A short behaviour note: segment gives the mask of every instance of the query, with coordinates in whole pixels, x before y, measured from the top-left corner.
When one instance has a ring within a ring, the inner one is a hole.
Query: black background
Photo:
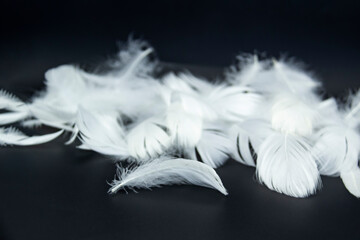
[[[360,73],[359,46],[359,3],[348,1],[143,1],[8,1],[0,1],[0,87],[23,97],[28,97],[42,87],[43,74],[46,69],[67,63],[93,64],[105,59],[116,51],[116,41],[127,39],[130,33],[147,40],[157,49],[157,56],[164,62],[193,66],[194,72],[214,78],[221,75],[223,68],[233,63],[237,54],[241,52],[266,52],[268,56],[278,57],[282,54],[287,54],[307,63],[308,68],[316,73],[330,93],[338,94],[359,86]],[[107,195],[107,181],[112,181],[115,169],[114,164],[103,156],[74,149],[74,146],[62,146],[65,138],[41,146],[22,148],[0,148],[0,239],[199,239],[359,239],[360,202],[348,193],[338,178],[323,178],[323,189],[315,196],[305,199],[294,199],[272,192],[254,181],[254,170],[231,161],[217,171],[231,195],[225,197],[214,191],[193,186],[175,186],[129,194]]]

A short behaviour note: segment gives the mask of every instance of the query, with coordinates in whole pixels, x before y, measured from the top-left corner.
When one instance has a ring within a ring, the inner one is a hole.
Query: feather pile
[[[270,189],[293,197],[302,198],[314,194],[321,186],[321,175],[340,177],[348,191],[356,197],[360,197],[360,170],[358,165],[360,149],[360,92],[350,96],[346,102],[339,102],[333,98],[324,99],[318,94],[321,84],[311,74],[284,60],[260,60],[257,55],[239,56],[239,64],[227,70],[224,80],[213,83],[187,73],[168,73],[156,78],[157,63],[152,58],[153,49],[145,42],[131,40],[119,53],[106,72],[92,73],[73,65],[63,65],[45,72],[45,89],[29,101],[25,102],[3,90],[0,93],[0,126],[0,145],[18,145],[25,146],[49,142],[66,132],[70,136],[66,144],[71,144],[77,139],[79,149],[90,150],[109,156],[117,162],[117,174],[108,193],[115,193],[120,190],[157,187],[162,185],[189,184],[212,188],[227,196],[227,191],[214,169],[220,167],[230,158],[249,166],[255,167],[257,180]],[[57,129],[53,133],[29,137],[11,125],[19,122],[22,128],[45,125]]]

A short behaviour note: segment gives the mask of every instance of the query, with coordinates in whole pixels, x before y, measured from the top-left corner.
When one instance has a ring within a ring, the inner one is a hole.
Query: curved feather
[[[146,78],[149,72],[153,71],[154,65],[149,60],[149,55],[153,52],[153,48],[149,47],[149,45],[144,41],[130,40],[125,46],[121,48],[117,55],[117,58],[110,63],[112,70],[104,74],[95,74],[84,72],[81,73],[84,78],[88,81],[99,86],[106,87],[115,87],[119,86],[125,82],[123,81],[134,80],[131,78]]]
[[[51,141],[59,136],[63,133],[63,130],[54,133],[42,135],[40,136],[28,136],[18,130],[14,128],[0,128],[0,145],[12,145],[27,146],[41,144]]]
[[[229,159],[229,157],[231,142],[227,136],[220,129],[212,128],[204,129],[201,138],[194,148],[188,150],[191,159],[202,160],[206,164],[214,168],[219,167],[225,163],[225,161]],[[200,159],[197,159],[199,155]]]
[[[319,173],[314,158],[311,154],[311,147],[305,138],[288,134],[273,133],[261,145],[259,151],[257,161],[257,175],[260,181],[271,189],[284,194],[295,197],[306,197],[314,193],[319,185],[320,181]]]
[[[270,125],[266,121],[258,119],[249,119],[237,124],[233,125],[229,130],[229,135],[232,142],[231,154],[233,158],[237,161],[249,166],[256,166],[256,156],[259,150],[260,146],[265,140],[273,131]]]
[[[4,90],[0,90],[0,109],[5,109],[15,111],[20,110],[18,109],[25,105],[25,103],[15,96],[11,94]]]
[[[316,154],[318,163],[318,167],[321,174],[331,176],[338,176],[341,171],[347,171],[351,170],[355,166],[357,166],[358,158],[360,151],[360,137],[357,132],[349,128],[344,125],[330,125],[320,129],[314,137],[316,140],[313,151],[314,154]]]
[[[80,139],[83,144],[83,148],[92,150],[101,153],[101,154],[117,156],[117,157],[124,158],[129,156],[127,145],[124,138],[124,132],[121,126],[117,120],[116,116],[102,115],[97,115],[93,114],[82,108],[79,109],[77,123],[77,127],[80,133]]]
[[[29,118],[29,112],[23,111],[25,112],[14,112],[4,113],[0,114],[0,125],[3,125],[12,123],[20,121],[26,119],[28,116]]]
[[[163,185],[188,184],[212,188],[221,192],[222,194],[227,195],[227,192],[222,183],[221,180],[217,174],[210,166],[196,161],[184,159],[158,159],[143,164],[133,169],[123,169],[119,167],[117,173],[118,179],[115,179],[111,185],[112,186],[109,190],[110,193],[115,193],[121,189],[130,188],[146,188],[159,187]]]
[[[356,167],[349,171],[345,171],[340,174],[341,178],[345,186],[350,193],[358,198],[360,198],[360,170],[356,165]]]
[[[149,118],[141,122],[131,129],[126,137],[128,145],[129,152],[132,157],[139,159],[146,159],[155,157],[161,154],[170,147],[171,143],[170,137],[166,131],[164,125],[160,119],[153,118]]]

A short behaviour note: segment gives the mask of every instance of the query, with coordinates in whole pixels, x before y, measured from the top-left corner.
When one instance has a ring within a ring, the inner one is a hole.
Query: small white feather
[[[271,122],[274,129],[284,133],[288,133],[297,134],[303,136],[310,136],[313,131],[313,126],[315,121],[318,117],[317,113],[316,108],[307,104],[294,95],[286,94],[278,94],[275,98],[271,108],[271,113],[272,117]]]
[[[334,125],[329,125],[322,128],[315,134],[314,138],[316,139],[314,147],[312,151],[317,156],[318,166],[320,173],[324,175],[333,176],[338,176],[341,171],[348,171],[357,165],[359,153],[360,153],[360,136],[353,129],[349,128],[345,125],[338,124]]]
[[[51,141],[59,136],[63,133],[63,129],[57,132],[40,136],[28,136],[18,130],[14,128],[0,128],[0,145],[12,145],[27,146],[41,144]]]
[[[18,111],[19,109],[25,105],[25,103],[15,96],[9,93],[4,90],[0,90],[0,109],[5,109],[14,111]]]
[[[136,125],[131,129],[126,137],[128,145],[129,152],[131,156],[140,160],[152,158],[160,155],[166,150],[170,147],[171,143],[170,137],[166,131],[165,126],[162,119],[158,119],[153,117],[145,120]]]
[[[118,190],[128,188],[132,189],[135,188],[146,188],[159,187],[163,185],[188,184],[212,188],[221,192],[222,194],[227,195],[227,192],[223,185],[221,180],[215,171],[210,166],[193,160],[181,159],[158,159],[143,164],[133,169],[126,169],[118,168],[118,179],[113,180],[112,186],[109,191],[111,193],[116,193]]]
[[[225,120],[232,121],[241,121],[257,112],[259,106],[262,102],[263,99],[262,96],[254,92],[251,88],[234,86],[218,85],[211,91],[207,97],[209,104],[218,114],[220,118]]]
[[[341,178],[345,186],[350,193],[358,198],[360,198],[360,170],[356,165],[356,167],[349,171],[347,171],[341,172]]]
[[[175,103],[168,107],[166,118],[166,125],[169,130],[171,137],[173,143],[177,144],[181,147],[194,147],[199,141],[201,137],[203,125],[203,120],[198,116],[185,112],[180,103]]]
[[[0,114],[0,125],[3,125],[17,122],[23,120],[29,116],[29,112],[23,111],[25,112],[14,112],[4,113]]]
[[[259,151],[257,161],[257,175],[260,181],[273,190],[291,196],[300,198],[309,196],[315,192],[320,182],[319,174],[315,160],[311,153],[311,147],[305,138],[288,134],[274,133],[267,138],[261,145]]]
[[[197,159],[197,153],[202,161],[206,164],[214,168],[219,167],[225,163],[225,161],[229,159],[229,155],[230,151],[231,143],[230,139],[225,135],[221,129],[211,128],[207,128],[203,130],[202,136],[200,140],[195,147],[188,150],[191,159]]]
[[[232,126],[229,130],[229,135],[232,142],[231,154],[234,159],[246,165],[251,166],[256,166],[256,154],[258,153],[260,146],[264,141],[273,131],[270,124],[264,120],[258,119],[249,119],[237,124]]]
[[[234,66],[230,68],[230,72],[227,73],[227,78],[232,82],[235,84],[239,84],[243,86],[247,86],[253,82],[253,81],[261,71],[263,71],[265,66],[265,62],[260,62],[257,55],[241,55],[236,58],[240,61],[239,62],[238,66]]]
[[[129,156],[127,145],[124,138],[124,132],[120,124],[117,120],[117,116],[101,115],[97,115],[93,114],[82,108],[79,109],[77,123],[77,127],[81,135],[81,140],[85,148],[87,148],[105,155],[111,155],[116,156],[121,158],[125,158]]]

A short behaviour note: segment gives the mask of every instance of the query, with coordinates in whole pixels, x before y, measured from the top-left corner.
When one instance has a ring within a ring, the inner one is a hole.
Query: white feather
[[[341,173],[341,178],[345,186],[350,193],[358,198],[360,198],[360,169],[357,167],[356,167],[349,171],[345,171]]]
[[[271,113],[272,117],[271,122],[274,129],[284,133],[290,133],[297,134],[303,136],[308,136],[312,134],[313,130],[313,126],[315,121],[318,117],[316,109],[314,106],[311,106],[306,103],[298,98],[297,96],[288,94],[278,94],[275,98],[271,108]]]
[[[12,145],[27,146],[41,144],[51,141],[59,136],[63,133],[63,129],[57,132],[40,136],[28,136],[18,130],[14,128],[0,128],[0,145]]]
[[[311,147],[305,138],[288,134],[273,133],[261,145],[259,151],[257,161],[257,175],[260,181],[271,189],[290,196],[297,197],[307,197],[315,192],[320,182],[319,174],[315,160],[311,153]]]
[[[170,137],[166,131],[165,126],[162,119],[152,117],[143,121],[131,128],[126,138],[130,155],[138,159],[146,159],[155,157],[160,155],[166,150],[170,147],[171,143]]]
[[[128,188],[146,188],[159,187],[163,185],[185,184],[189,184],[211,188],[219,191],[226,196],[227,192],[222,183],[220,178],[212,168],[205,164],[196,161],[184,159],[161,159],[159,160],[153,160],[133,169],[126,169],[118,168],[118,180],[114,180],[109,191],[110,193],[114,193],[121,189]]]
[[[29,113],[25,111],[23,112],[14,112],[4,113],[0,114],[0,125],[3,125],[12,123],[20,121],[28,117],[29,115]]]
[[[197,153],[201,160],[206,164],[214,168],[219,167],[225,163],[225,161],[229,159],[229,155],[231,144],[231,142],[227,136],[223,132],[221,129],[211,128],[207,128],[203,130],[201,138],[194,148],[190,148],[188,151],[191,159],[197,159]]]
[[[316,142],[314,146],[313,152],[317,157],[319,170],[321,174],[331,176],[338,176],[342,170],[348,171],[357,165],[359,153],[360,153],[360,138],[357,132],[343,125],[343,126],[339,124],[335,125],[329,125],[320,129],[315,135]]]
[[[153,63],[148,59],[149,55],[154,51],[146,42],[137,40],[131,40],[117,53],[117,58],[110,63],[110,67],[113,69],[105,74],[95,74],[84,72],[80,73],[85,79],[93,84],[104,87],[117,87],[123,84],[127,81],[136,79],[138,81],[133,83],[137,85],[141,78],[148,78],[149,73],[151,73],[155,67]]]
[[[258,56],[256,55],[241,55],[236,58],[240,61],[239,62],[238,66],[232,67],[231,68],[229,73],[227,73],[227,77],[231,82],[235,84],[239,84],[243,86],[247,86],[252,83],[259,73],[263,71],[266,64],[263,62],[259,61]]]
[[[4,90],[0,90],[0,109],[5,109],[15,111],[20,110],[18,109],[22,107],[26,104],[25,103],[15,96],[9,93]]]
[[[291,92],[301,95],[306,98],[307,93],[312,93],[313,90],[320,86],[320,83],[312,76],[308,73],[300,69],[294,65],[288,64],[282,61],[278,61],[274,60],[273,63],[273,67],[276,80],[280,83],[283,83],[289,90]],[[279,90],[283,90],[280,87]]]
[[[237,124],[232,126],[229,130],[229,136],[233,144],[231,146],[231,155],[235,160],[240,162],[246,165],[252,166],[256,165],[255,161],[257,156],[253,155],[258,153],[260,146],[263,142],[273,131],[270,124],[264,120],[258,119],[249,119]]]
[[[116,116],[102,115],[97,115],[93,114],[82,108],[80,108],[78,113],[77,126],[79,130],[81,136],[81,140],[83,144],[83,148],[87,148],[105,155],[111,155],[119,157],[120,159],[125,158],[129,156],[127,145],[124,138],[124,132],[120,124],[117,120]]]
[[[222,85],[218,85],[210,92],[207,98],[209,105],[213,107],[218,114],[220,118],[225,120],[232,121],[240,121],[254,114],[258,110],[258,106],[262,103],[262,97],[251,89],[246,87],[230,86]]]
[[[203,125],[203,121],[200,117],[186,112],[179,103],[175,103],[168,107],[166,118],[166,125],[169,130],[171,137],[173,143],[178,144],[178,146],[187,148],[188,147],[194,147],[199,141],[201,137]]]

